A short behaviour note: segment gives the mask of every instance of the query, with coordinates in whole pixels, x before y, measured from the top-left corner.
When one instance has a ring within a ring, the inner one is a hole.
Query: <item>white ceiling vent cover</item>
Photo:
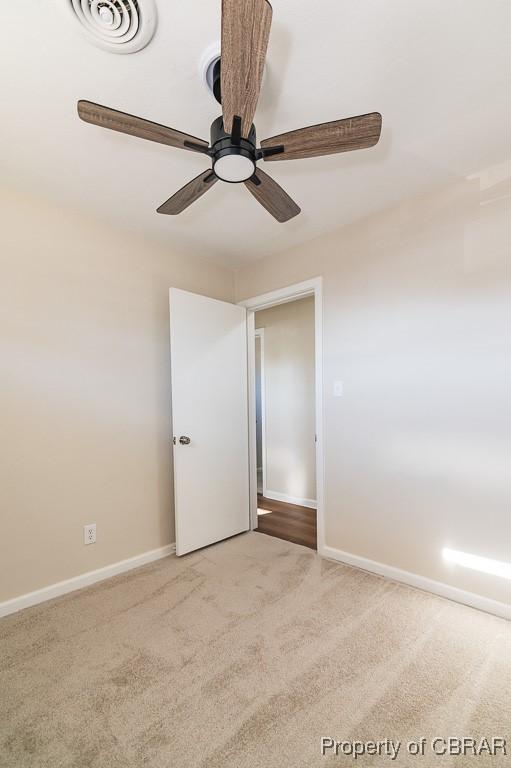
[[[157,14],[154,0],[67,0],[68,5],[85,30],[90,40],[100,47],[112,52],[125,54],[135,52],[145,47],[153,37],[156,28]]]

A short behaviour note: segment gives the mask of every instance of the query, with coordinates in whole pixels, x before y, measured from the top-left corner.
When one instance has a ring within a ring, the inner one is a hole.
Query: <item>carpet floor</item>
[[[0,620],[0,765],[4,768],[275,768],[329,766],[401,766],[422,768],[452,766],[510,766],[511,757],[435,757],[427,747],[425,757],[411,757],[404,752],[408,740],[448,736],[508,737],[508,756],[511,745],[511,623],[322,558],[310,549],[251,532],[179,559],[172,557]],[[320,756],[320,737],[360,741],[392,739],[404,743],[397,758],[378,756]]]

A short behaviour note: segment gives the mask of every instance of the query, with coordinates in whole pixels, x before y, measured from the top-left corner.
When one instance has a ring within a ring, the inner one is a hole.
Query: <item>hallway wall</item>
[[[310,297],[257,312],[255,316],[256,328],[264,328],[264,357],[266,420],[266,496],[313,506],[316,499],[315,470],[315,375],[314,330],[314,297]]]

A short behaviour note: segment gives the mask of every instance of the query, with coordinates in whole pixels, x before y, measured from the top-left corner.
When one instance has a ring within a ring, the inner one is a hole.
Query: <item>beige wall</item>
[[[266,438],[266,487],[269,493],[283,494],[296,499],[314,501],[316,497],[315,480],[315,409],[314,298],[306,298],[255,313],[256,328],[264,328],[264,359]]]
[[[0,194],[0,509],[2,534],[0,538],[0,601],[170,543],[174,540],[171,488],[168,291],[170,285],[228,300],[233,298],[232,273],[197,259],[185,258],[161,247],[118,232],[76,214],[1,190]],[[83,524],[97,522],[97,544],[85,547],[83,543]]]
[[[326,541],[329,546],[422,575],[511,604],[511,581],[445,565],[440,554],[444,546],[510,562],[511,527],[511,200],[503,199],[482,206],[477,182],[465,183],[409,203],[278,256],[270,257],[241,270],[237,276],[238,300],[321,274],[324,279],[324,349]],[[0,192],[0,517],[0,601],[169,543],[174,539],[172,520],[167,287],[171,285],[232,300],[231,273],[196,259],[185,258],[92,221],[4,190]],[[81,527],[90,521],[98,524],[98,544],[84,547]],[[335,379],[344,381],[344,398],[331,396]]]
[[[444,564],[441,554],[444,546],[503,561],[511,561],[511,200],[507,198],[482,206],[477,180],[403,205],[288,252],[244,268],[237,275],[237,295],[239,300],[318,275],[324,277],[324,350],[326,543],[330,546],[511,604],[511,581]],[[333,398],[333,380],[344,381],[344,398]]]

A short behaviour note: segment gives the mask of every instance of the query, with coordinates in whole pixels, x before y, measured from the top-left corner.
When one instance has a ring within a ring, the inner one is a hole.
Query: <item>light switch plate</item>
[[[334,397],[342,397],[343,395],[343,382],[341,381],[334,381]]]

